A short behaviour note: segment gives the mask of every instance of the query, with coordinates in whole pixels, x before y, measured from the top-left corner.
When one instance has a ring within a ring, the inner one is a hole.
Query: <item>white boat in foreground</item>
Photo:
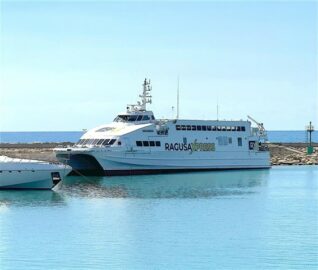
[[[72,169],[66,165],[34,160],[12,158],[5,156],[0,156],[0,189],[52,189],[62,181],[63,177],[67,175]]]
[[[55,149],[57,159],[68,164],[77,172],[84,174],[107,175],[125,175],[136,174],[167,173],[183,171],[242,169],[251,169],[270,168],[270,155],[267,147],[263,144],[266,140],[266,133],[263,125],[250,118],[258,127],[252,127],[250,121],[236,120],[205,120],[179,119],[178,113],[176,119],[156,119],[152,111],[147,110],[146,105],[151,102],[151,89],[150,82],[145,79],[141,99],[137,104],[127,105],[125,112],[119,114],[110,124],[103,125],[87,131],[73,147]]]

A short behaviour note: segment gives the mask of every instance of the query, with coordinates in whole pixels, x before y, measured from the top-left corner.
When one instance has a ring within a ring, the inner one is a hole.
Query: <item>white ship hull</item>
[[[0,162],[0,189],[52,189],[62,181],[63,177],[67,175],[72,169],[68,166],[60,165],[37,161],[21,159],[13,159],[6,157],[1,157]]]
[[[270,168],[269,155],[269,151],[259,152],[236,152],[212,153],[187,153],[175,152],[171,153],[159,152],[115,152],[101,151],[98,149],[93,149],[81,151],[73,151],[72,155],[67,156],[60,153],[56,156],[61,159],[67,160],[68,164],[77,172],[85,174],[114,175],[148,174],[163,173],[169,173],[185,171],[215,170],[238,169],[251,169]]]

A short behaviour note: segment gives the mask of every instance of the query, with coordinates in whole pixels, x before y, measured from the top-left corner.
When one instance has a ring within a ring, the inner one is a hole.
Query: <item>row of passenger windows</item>
[[[194,131],[196,130],[201,131],[245,131],[245,126],[218,126],[194,125],[176,125],[176,130],[181,130],[186,131],[184,130],[191,131],[191,130]]]
[[[145,146],[146,147],[159,147],[161,146],[161,142],[159,141],[136,141],[136,145],[139,147]]]
[[[89,145],[104,146],[113,145],[115,143],[116,139],[82,139],[78,141],[77,145],[82,145],[80,146]]]

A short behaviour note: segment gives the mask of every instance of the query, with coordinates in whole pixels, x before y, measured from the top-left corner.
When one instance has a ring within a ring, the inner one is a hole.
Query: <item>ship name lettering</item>
[[[165,150],[170,151],[192,151],[215,151],[215,144],[213,143],[198,143],[196,139],[193,143],[186,144],[184,143],[165,143]]]

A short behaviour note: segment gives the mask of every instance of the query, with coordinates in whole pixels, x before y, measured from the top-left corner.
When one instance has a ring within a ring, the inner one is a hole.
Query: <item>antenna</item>
[[[179,119],[179,75],[178,77],[177,92],[177,114],[176,119]]]
[[[219,106],[218,95],[217,98],[217,122],[219,119]]]

